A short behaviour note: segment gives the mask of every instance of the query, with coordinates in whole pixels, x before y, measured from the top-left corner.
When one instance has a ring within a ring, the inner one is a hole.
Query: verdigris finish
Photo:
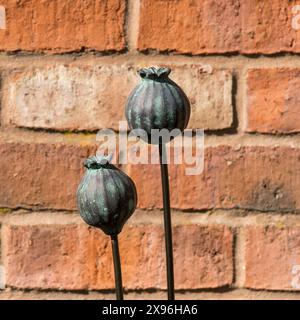
[[[142,79],[142,81],[131,93],[127,101],[125,113],[130,129],[142,129],[147,132],[145,136],[137,132],[141,139],[146,140],[146,142],[158,144],[160,161],[163,198],[165,239],[168,300],[174,300],[175,296],[172,235],[172,230],[168,170],[168,166],[164,158],[166,154],[166,142],[163,138],[159,139],[153,140],[154,133],[152,130],[158,131],[163,130],[171,131],[175,129],[179,129],[177,133],[168,136],[172,138],[176,135],[181,133],[186,127],[188,123],[190,115],[190,104],[187,97],[181,88],[168,77],[171,71],[168,67],[151,67],[139,70],[138,72]],[[162,132],[161,137],[165,135]]]
[[[188,99],[182,89],[174,82],[169,77],[171,70],[165,67],[152,67],[148,68],[144,68],[138,71],[142,81],[131,93],[127,100],[125,113],[130,129],[142,129],[146,131],[149,140],[151,132],[151,129],[167,129],[170,131],[174,129],[180,129],[181,131],[185,129],[189,120],[190,114],[190,104]]]
[[[135,210],[137,203],[137,194],[135,186],[131,178],[109,162],[111,157],[101,156],[94,156],[87,159],[84,164],[87,169],[85,174],[77,190],[77,201],[80,215],[85,222],[90,225],[102,229],[108,235],[113,236],[120,233],[125,223]]]

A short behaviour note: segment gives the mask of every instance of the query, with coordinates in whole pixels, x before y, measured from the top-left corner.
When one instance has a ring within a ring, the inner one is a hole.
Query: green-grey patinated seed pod
[[[168,77],[171,71],[169,68],[152,67],[139,70],[138,72],[142,79],[142,82],[131,92],[126,104],[125,113],[130,129],[143,129],[147,134],[148,143],[149,142],[152,128],[160,130],[165,129],[169,131],[176,129],[183,131],[186,127],[188,123],[190,115],[190,104],[187,97],[181,88]]]
[[[137,196],[136,187],[130,177],[113,165],[109,163],[109,158],[104,156],[94,156],[87,159],[84,164],[87,169],[85,174],[77,190],[77,202],[80,215],[85,222],[90,225],[102,229],[108,235],[116,235],[120,233],[125,223],[135,210],[137,202]]]

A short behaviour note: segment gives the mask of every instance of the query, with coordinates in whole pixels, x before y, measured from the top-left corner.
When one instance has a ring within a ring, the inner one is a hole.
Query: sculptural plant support
[[[172,235],[169,187],[168,168],[166,158],[166,148],[164,139],[160,138],[159,141],[152,141],[152,130],[156,129],[171,132],[176,128],[181,134],[188,124],[190,113],[190,102],[180,87],[168,77],[171,70],[167,68],[152,67],[138,70],[143,82],[135,88],[128,98],[126,108],[126,116],[130,129],[142,129],[146,134],[145,140],[149,143],[158,144],[160,161],[163,201],[165,237],[167,281],[168,287],[168,300],[175,299],[174,290],[174,281]],[[118,242],[118,235],[122,230],[125,223],[135,211],[137,203],[137,192],[133,181],[126,174],[110,163],[112,156],[96,155],[87,159],[84,164],[87,169],[77,191],[77,201],[79,212],[83,220],[91,226],[98,228],[111,237],[113,256],[116,291],[117,300],[123,300],[123,294],[121,266]]]
[[[168,167],[167,163],[165,163],[163,155],[166,155],[166,150],[165,145],[162,141],[159,145],[159,151],[161,174],[162,189],[163,199],[164,221],[165,236],[166,258],[167,280],[168,296],[168,300],[175,300],[174,289],[174,276],[173,257],[172,234],[172,228],[170,207],[169,184],[168,171]]]
[[[163,198],[164,221],[166,256],[166,263],[168,291],[168,300],[174,300],[174,279],[171,218],[169,189],[168,168],[167,163],[164,158],[166,154],[165,140],[160,137],[158,141],[153,141],[153,130],[157,130],[171,133],[176,128],[181,134],[186,127],[188,123],[190,115],[190,104],[188,98],[180,87],[173,81],[169,77],[171,69],[164,67],[141,68],[138,72],[143,81],[132,91],[127,101],[126,106],[125,113],[130,129],[143,130],[143,133],[140,138],[151,144],[158,144],[159,150]]]
[[[110,163],[112,156],[97,155],[87,159],[84,164],[87,170],[79,185],[77,192],[77,202],[80,215],[83,220],[90,226],[101,229],[107,235],[111,237],[115,280],[116,292],[116,296],[117,300],[123,300],[123,292],[121,268],[118,240],[118,234],[121,232],[124,225],[136,209],[137,201],[137,197],[136,188],[133,181],[126,174]]]
[[[112,249],[113,257],[114,271],[115,279],[116,295],[116,299],[119,300],[123,300],[123,289],[122,280],[121,265],[120,258],[118,240],[118,236],[116,235],[112,235],[111,238]]]

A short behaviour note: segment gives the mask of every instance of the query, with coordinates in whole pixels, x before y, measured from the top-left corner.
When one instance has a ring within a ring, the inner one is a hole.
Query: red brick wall
[[[294,7],[300,4],[300,0],[202,0],[94,0],[82,1],[0,0],[6,12],[6,29],[0,29],[0,112],[0,219],[1,229],[0,298],[58,298],[77,299],[114,298],[112,264],[109,238],[83,224],[76,211],[75,192],[84,171],[81,161],[96,151],[96,129],[106,128],[118,129],[118,121],[124,118],[124,103],[130,91],[139,80],[135,73],[140,66],[165,65],[172,67],[172,78],[183,87],[193,105],[189,128],[205,128],[205,160],[203,174],[194,176],[185,176],[184,165],[170,165],[171,196],[173,211],[175,272],[177,297],[194,299],[227,298],[271,299],[300,298],[300,77],[300,30],[291,25],[299,20]],[[157,165],[122,165],[137,184],[140,206],[120,236],[124,283],[128,298],[165,298],[166,287],[159,170]]]

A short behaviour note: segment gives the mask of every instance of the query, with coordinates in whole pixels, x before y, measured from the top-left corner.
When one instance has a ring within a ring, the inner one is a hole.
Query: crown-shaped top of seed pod
[[[95,169],[104,168],[108,166],[114,167],[110,164],[110,163],[113,157],[112,153],[108,155],[98,155],[92,156],[85,160],[84,162],[84,166],[88,169]]]
[[[149,68],[143,68],[138,71],[138,74],[143,78],[149,79],[166,78],[170,74],[171,70],[170,68],[164,67],[151,67]]]
[[[150,80],[148,81],[142,81],[131,93],[127,101],[126,106],[125,113],[130,129],[141,129],[146,132],[147,142],[151,142],[151,130],[156,129],[160,130],[165,129],[171,131],[174,129],[184,130],[188,123],[190,115],[190,104],[188,98],[180,87],[168,77],[171,71],[171,69],[167,67],[151,67],[149,68],[144,68],[138,71],[139,75],[145,80]],[[144,140],[143,136],[140,137]]]
[[[101,156],[97,155],[89,158],[83,163],[87,169],[85,174],[79,185],[77,192],[77,201],[79,212],[83,220],[90,225],[102,229],[108,235],[117,235],[122,229],[125,223],[133,213],[136,207],[137,201],[137,194],[135,185],[129,176],[110,163],[112,156]]]

